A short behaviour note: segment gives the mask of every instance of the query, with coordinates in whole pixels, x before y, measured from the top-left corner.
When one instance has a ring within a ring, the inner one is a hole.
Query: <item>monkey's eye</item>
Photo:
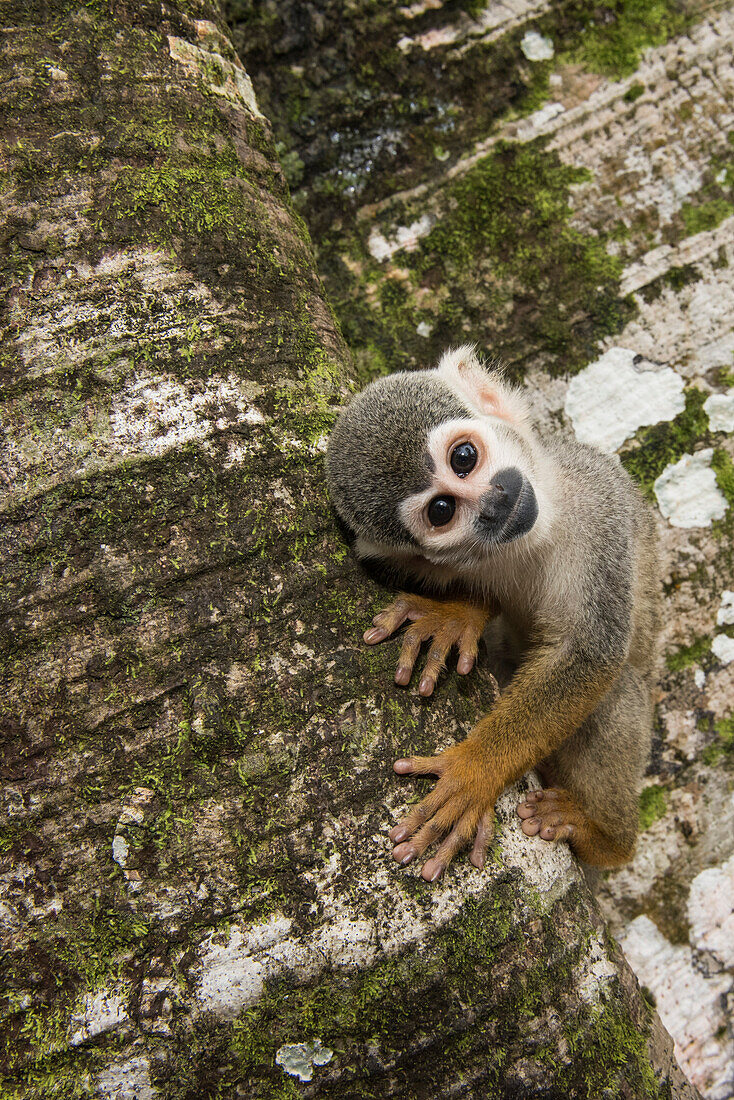
[[[470,442],[466,442],[456,446],[451,452],[450,463],[453,470],[459,477],[466,477],[474,467],[477,461],[477,452],[474,446]]]
[[[428,506],[427,513],[428,518],[431,524],[436,527],[445,525],[450,521],[454,514],[455,510],[455,499],[451,496],[440,496],[433,499]]]

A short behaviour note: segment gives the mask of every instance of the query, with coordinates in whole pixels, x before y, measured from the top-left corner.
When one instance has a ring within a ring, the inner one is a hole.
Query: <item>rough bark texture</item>
[[[731,4],[683,0],[616,0],[609,4],[535,0],[372,2],[229,0],[234,39],[274,129],[296,205],[311,228],[320,271],[363,380],[385,370],[432,365],[447,345],[475,340],[488,356],[500,356],[512,377],[525,380],[540,419],[552,431],[572,430],[619,455],[661,513],[659,527],[664,556],[665,650],[653,759],[641,803],[642,834],[634,862],[595,883],[603,910],[641,979],[652,991],[685,1069],[711,1100],[734,1097],[734,912],[734,800],[732,796],[734,681],[734,561],[732,554],[734,483],[734,19]],[[662,392],[669,384],[676,394],[669,407]]]
[[[3,1097],[201,1098],[314,1096],[695,1097],[673,1060],[669,1041],[605,929],[569,853],[521,836],[509,793],[500,807],[501,837],[486,872],[460,863],[437,889],[391,863],[384,827],[415,789],[397,781],[387,763],[399,752],[432,750],[467,730],[491,695],[481,674],[459,688],[451,677],[428,703],[391,685],[394,650],[361,648],[359,628],[385,597],[352,563],[328,509],[320,461],[326,434],[348,383],[348,356],[317,276],[307,232],[291,205],[267,124],[212,4],[65,3],[5,5],[2,41],[4,119],[1,583],[3,604],[2,732],[5,813],[1,839]]]

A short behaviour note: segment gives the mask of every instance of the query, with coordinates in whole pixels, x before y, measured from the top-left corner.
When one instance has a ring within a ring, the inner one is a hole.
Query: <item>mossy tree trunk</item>
[[[566,849],[553,852],[519,835],[509,797],[501,809],[503,837],[483,874],[462,864],[436,889],[391,864],[384,826],[410,793],[390,772],[392,756],[462,736],[488,699],[481,674],[459,691],[451,679],[428,704],[390,684],[394,651],[361,649],[360,628],[384,596],[353,566],[329,513],[320,461],[335,407],[345,396],[349,359],[317,278],[307,233],[292,208],[265,121],[212,3],[62,3],[5,5],[3,39],[4,165],[1,525],[3,625],[2,727],[4,794],[1,859],[3,1097],[72,1097],[464,1096],[694,1096],[672,1061],[668,1041],[607,936]]]

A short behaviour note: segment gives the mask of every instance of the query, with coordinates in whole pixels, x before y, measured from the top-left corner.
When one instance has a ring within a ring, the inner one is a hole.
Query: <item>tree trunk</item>
[[[322,455],[335,408],[346,396],[350,361],[317,275],[307,232],[291,205],[270,132],[214,4],[91,3],[11,4],[3,32],[5,121],[2,504],[3,693],[2,970],[3,1095],[10,1097],[183,1097],[696,1096],[672,1060],[670,1043],[606,931],[568,851],[525,838],[517,827],[511,793],[500,802],[501,837],[488,868],[480,874],[462,860],[437,888],[392,864],[385,829],[416,789],[396,779],[389,765],[396,754],[433,749],[465,734],[492,694],[481,673],[459,687],[451,676],[430,702],[392,685],[395,648],[363,649],[359,631],[386,596],[354,565],[334,524],[324,489]]]

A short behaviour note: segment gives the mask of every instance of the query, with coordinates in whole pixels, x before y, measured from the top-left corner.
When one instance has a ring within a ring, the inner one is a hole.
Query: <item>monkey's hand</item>
[[[424,865],[421,872],[423,878],[431,882],[437,880],[455,855],[474,840],[470,860],[475,867],[482,868],[485,862],[487,847],[494,834],[494,804],[502,788],[495,783],[483,745],[479,740],[470,738],[433,757],[413,757],[395,761],[394,768],[398,774],[434,774],[440,777],[433,791],[414,808],[406,818],[390,830],[389,836],[394,843],[393,858],[403,866],[421,856],[428,846],[448,834],[435,853]]]
[[[426,697],[431,695],[450,649],[455,645],[459,651],[457,671],[464,676],[472,670],[476,657],[479,639],[490,616],[490,610],[481,604],[471,604],[461,601],[440,601],[401,592],[398,598],[373,619],[373,627],[364,634],[364,641],[370,645],[381,642],[408,620],[412,624],[405,633],[394,681],[403,686],[409,683],[422,643],[432,638],[433,642],[419,684],[419,693]]]

